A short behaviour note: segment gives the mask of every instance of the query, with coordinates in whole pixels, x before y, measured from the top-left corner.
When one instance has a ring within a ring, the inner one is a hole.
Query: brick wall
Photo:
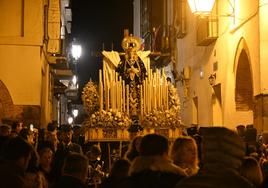
[[[0,79],[0,122],[3,119],[10,119],[14,117],[14,107],[13,102],[8,90],[2,81]]]
[[[40,106],[26,105],[15,105],[14,108],[15,109],[14,111],[15,117],[23,122],[25,126],[32,124],[36,127],[40,127],[40,110]]]
[[[14,105],[11,97],[7,88],[4,83],[0,80],[0,124],[4,119],[7,120],[19,120],[23,122],[26,125],[32,124],[39,128],[40,125],[40,106],[26,105]]]

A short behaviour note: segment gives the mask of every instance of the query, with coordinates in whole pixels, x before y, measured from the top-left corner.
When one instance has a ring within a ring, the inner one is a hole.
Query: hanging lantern
[[[210,14],[214,5],[215,1],[216,0],[188,0],[188,3],[190,7],[193,14]]]

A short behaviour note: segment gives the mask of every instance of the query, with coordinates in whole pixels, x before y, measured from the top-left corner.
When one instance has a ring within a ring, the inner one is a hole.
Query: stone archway
[[[235,70],[235,76],[236,74],[235,81],[235,103],[236,111],[252,111],[254,106],[253,82],[253,79],[250,60],[248,48],[244,39],[242,38],[239,43],[238,48],[236,53]]]
[[[0,80],[0,121],[4,119],[9,119],[13,118],[14,114],[14,107],[12,99],[7,88],[4,83]]]

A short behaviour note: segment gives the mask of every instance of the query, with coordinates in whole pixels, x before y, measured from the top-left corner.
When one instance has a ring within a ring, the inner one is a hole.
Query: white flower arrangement
[[[115,128],[117,129],[129,127],[130,123],[131,125],[131,120],[128,116],[121,112],[112,110],[110,109],[109,111],[101,110],[103,111],[98,111],[94,113],[90,116],[89,122],[86,124],[89,125],[90,127],[111,128]]]
[[[155,110],[145,116],[143,123],[144,127],[149,128],[173,128],[180,127],[181,125],[181,119],[179,115],[174,109],[169,109],[171,110],[160,111],[162,110]]]

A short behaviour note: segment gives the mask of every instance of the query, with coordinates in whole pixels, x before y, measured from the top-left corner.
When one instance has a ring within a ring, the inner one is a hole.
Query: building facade
[[[47,123],[53,120],[57,120],[57,113],[54,106],[57,106],[57,99],[55,102],[55,97],[58,91],[55,90],[56,82],[60,76],[57,72],[64,72],[65,77],[67,71],[71,77],[71,72],[65,68],[59,71],[60,63],[66,66],[67,60],[65,51],[66,47],[65,42],[65,37],[70,31],[70,23],[67,21],[70,16],[69,1],[65,0],[11,0],[1,0],[0,3],[0,94],[0,121],[7,119],[23,121],[25,125],[32,124],[38,127],[45,127]]]
[[[268,99],[267,95],[268,81],[268,68],[265,61],[268,55],[268,39],[266,35],[268,28],[265,18],[267,15],[268,5],[268,0],[260,0],[256,1],[248,0],[216,0],[212,12],[209,16],[197,16],[192,13],[186,0],[163,0],[167,11],[164,15],[167,22],[172,28],[176,28],[176,41],[172,48],[174,52],[170,55],[175,59],[176,64],[173,71],[177,87],[181,96],[182,117],[183,121],[186,126],[224,126],[233,129],[240,124],[246,125],[253,124],[259,132],[268,131]],[[141,5],[141,14],[144,8]],[[134,27],[140,27],[135,24]]]

